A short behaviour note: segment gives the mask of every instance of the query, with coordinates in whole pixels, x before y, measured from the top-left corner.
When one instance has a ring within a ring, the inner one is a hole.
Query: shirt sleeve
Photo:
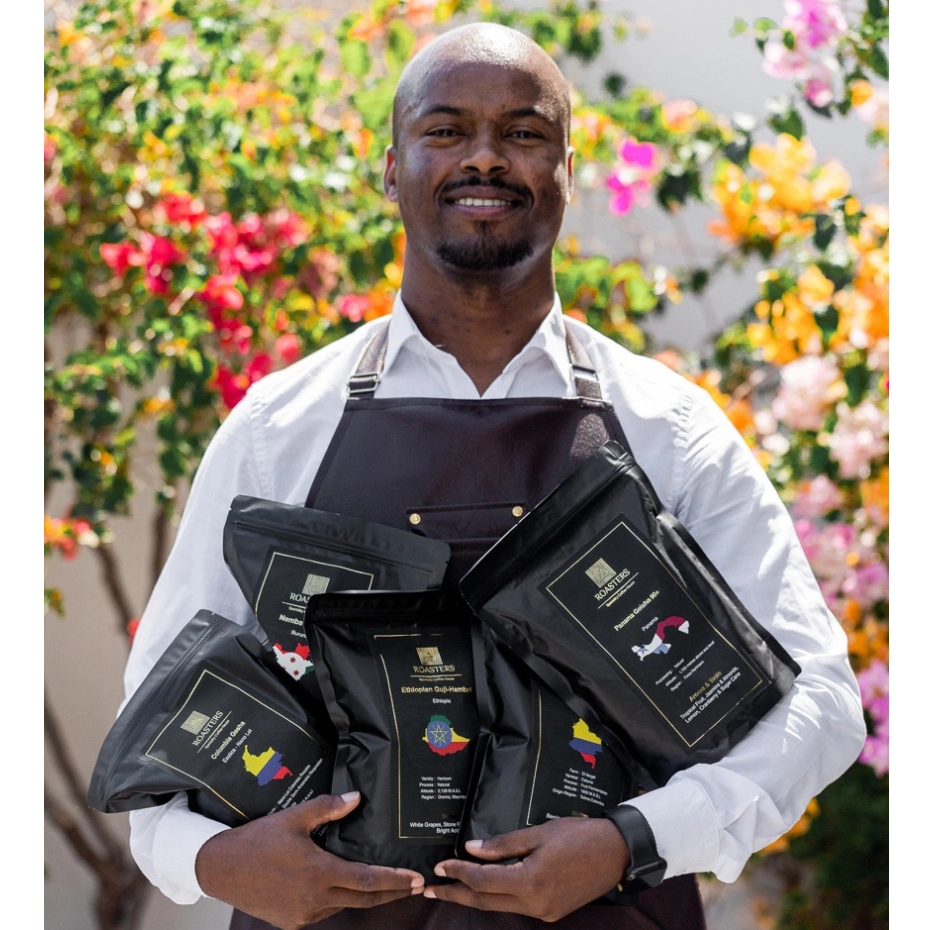
[[[254,463],[247,400],[243,400],[230,414],[212,440],[196,474],[173,547],[142,616],[125,669],[124,682],[126,696],[121,709],[174,638],[199,609],[207,609],[247,626],[255,622],[247,603],[225,563],[222,552],[223,529],[231,499],[239,493],[262,496],[257,468]],[[200,847],[210,838],[227,827],[190,810],[183,792],[166,804],[130,813],[130,849],[144,875],[169,898],[179,904],[195,903],[203,895],[195,876],[195,860]]]
[[[696,393],[685,406],[678,446],[677,500],[668,504],[753,615],[780,642],[802,669],[787,695],[720,762],[696,765],[678,773],[663,787],[628,802],[643,811],[655,834],[658,851],[668,863],[667,876],[707,871],[727,882],[735,881],[751,854],[777,839],[797,822],[811,799],[852,765],[861,750],[866,733],[857,682],[849,664],[845,632],[830,612],[804,554],[788,512],[742,437],[710,399]]]

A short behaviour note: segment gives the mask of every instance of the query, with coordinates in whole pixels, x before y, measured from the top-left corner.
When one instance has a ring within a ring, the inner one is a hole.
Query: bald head
[[[471,64],[487,64],[534,75],[544,88],[550,106],[564,126],[566,141],[569,133],[571,108],[568,83],[553,60],[539,45],[519,31],[494,23],[474,23],[455,28],[441,35],[420,51],[406,66],[398,82],[393,107],[393,143],[398,144],[407,116],[422,98],[429,83],[451,68]]]

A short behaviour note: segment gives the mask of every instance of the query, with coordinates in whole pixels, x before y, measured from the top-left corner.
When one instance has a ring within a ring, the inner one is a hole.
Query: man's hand
[[[343,796],[325,795],[221,833],[208,840],[199,851],[195,866],[198,881],[205,894],[224,901],[283,930],[295,930],[323,919],[346,907],[370,907],[423,892],[424,878],[416,872],[349,862],[324,851],[310,839],[310,832],[321,824],[344,817],[358,805],[359,792],[351,792]]]
[[[629,853],[621,833],[610,820],[565,817],[548,823],[466,844],[469,852],[487,863],[472,863],[461,860],[446,860],[435,867],[435,874],[455,880],[454,884],[428,886],[424,896],[490,911],[514,912],[553,922],[599,897],[617,885],[629,863]],[[509,857],[521,857],[521,862],[507,865],[489,864]]]

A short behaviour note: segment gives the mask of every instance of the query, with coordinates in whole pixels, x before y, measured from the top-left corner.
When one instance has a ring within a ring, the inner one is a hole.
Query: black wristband
[[[630,854],[630,862],[618,886],[618,891],[624,894],[636,893],[659,885],[664,878],[668,862],[658,855],[653,833],[644,815],[635,807],[628,805],[621,805],[605,812],[605,816],[612,820],[625,840]]]

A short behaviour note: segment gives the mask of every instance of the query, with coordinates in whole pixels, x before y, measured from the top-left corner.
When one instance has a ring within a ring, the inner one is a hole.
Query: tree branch
[[[136,615],[132,608],[126,589],[121,577],[116,559],[110,544],[102,543],[94,550],[102,562],[105,588],[118,615],[120,626],[120,631],[125,637],[128,624]]]

